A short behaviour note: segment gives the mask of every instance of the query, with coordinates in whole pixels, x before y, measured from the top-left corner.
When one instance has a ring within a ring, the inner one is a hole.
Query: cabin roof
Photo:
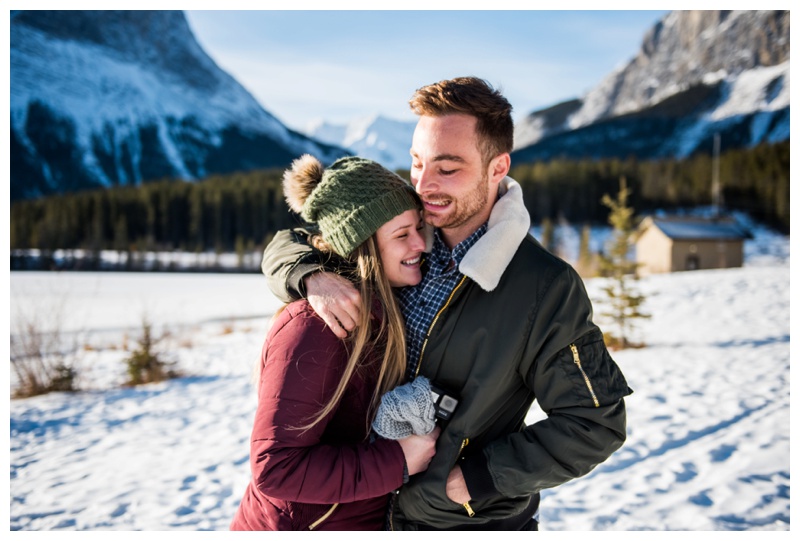
[[[674,240],[742,240],[751,237],[750,233],[737,223],[733,221],[721,219],[692,219],[680,218],[676,219],[666,218],[653,218],[651,223],[662,231],[668,237]]]

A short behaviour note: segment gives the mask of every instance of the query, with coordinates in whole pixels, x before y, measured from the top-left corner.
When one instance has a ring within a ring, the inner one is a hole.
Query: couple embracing
[[[259,398],[250,447],[252,477],[230,528],[237,530],[537,530],[540,492],[585,475],[623,445],[626,435],[625,397],[632,392],[606,348],[581,279],[571,266],[546,251],[529,233],[530,221],[519,186],[508,174],[514,135],[510,103],[484,80],[467,76],[419,88],[409,103],[419,118],[411,144],[411,184],[374,162],[355,157],[342,158],[327,168],[311,156],[300,157],[284,175],[284,192],[291,207],[310,224],[308,228],[280,232],[266,249],[262,269],[274,294],[289,304],[274,319],[262,350]],[[528,426],[524,421],[535,399],[548,417]]]

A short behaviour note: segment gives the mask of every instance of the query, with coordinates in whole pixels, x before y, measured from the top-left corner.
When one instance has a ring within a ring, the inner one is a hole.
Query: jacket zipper
[[[600,405],[592,386],[589,378],[582,366],[577,347],[575,344],[570,344],[570,348],[572,351],[574,363],[575,363],[583,377],[589,392],[590,392],[592,399],[594,403],[595,407],[600,407]]]
[[[462,286],[466,279],[466,276],[462,276],[462,278],[453,290],[445,303],[437,313],[429,328],[422,346],[420,354],[415,373],[415,377],[418,377],[427,343],[432,330],[443,312],[449,305],[458,289]]]
[[[329,518],[334,511],[338,507],[338,503],[335,503],[324,515],[311,524],[308,528],[309,530],[313,530]]]
[[[462,504],[470,518],[475,516],[475,512],[471,507],[468,500]],[[459,452],[459,458],[465,447],[469,444],[469,438],[463,438],[461,446]]]
[[[456,292],[463,284],[467,277],[462,275],[462,278],[453,290],[444,304],[437,313],[428,329],[426,336],[421,349],[415,372],[415,379],[419,374],[427,344],[431,332],[441,315],[451,302]],[[389,520],[389,529],[394,532],[393,516],[394,504],[394,499],[390,505]],[[468,503],[463,504],[469,516],[474,516],[474,512],[471,508]],[[459,456],[464,447],[468,444],[468,438],[464,438],[459,452]],[[395,493],[394,497],[395,499],[400,491],[399,488]]]

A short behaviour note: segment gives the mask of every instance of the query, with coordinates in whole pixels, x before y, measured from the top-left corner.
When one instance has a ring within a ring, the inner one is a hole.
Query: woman
[[[284,193],[291,208],[319,228],[320,234],[314,241],[318,248],[339,254],[351,268],[341,270],[357,283],[361,294],[361,321],[348,340],[339,340],[303,299],[289,304],[274,320],[262,350],[259,399],[251,441],[251,480],[231,525],[232,530],[383,530],[389,493],[401,486],[405,478],[425,469],[433,454],[437,430],[426,436],[413,435],[397,441],[370,436],[370,427],[382,395],[400,383],[406,366],[403,321],[391,288],[417,284],[421,280],[420,261],[425,246],[420,201],[408,182],[374,162],[354,157],[342,158],[326,169],[313,157],[306,155],[295,161],[284,177]]]

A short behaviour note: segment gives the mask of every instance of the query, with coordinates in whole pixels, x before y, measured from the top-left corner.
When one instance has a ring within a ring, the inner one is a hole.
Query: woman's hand
[[[412,435],[396,441],[401,445],[404,454],[409,475],[413,475],[426,470],[431,460],[435,453],[435,447],[436,441],[441,431],[440,427],[436,426],[432,432],[426,435]]]

